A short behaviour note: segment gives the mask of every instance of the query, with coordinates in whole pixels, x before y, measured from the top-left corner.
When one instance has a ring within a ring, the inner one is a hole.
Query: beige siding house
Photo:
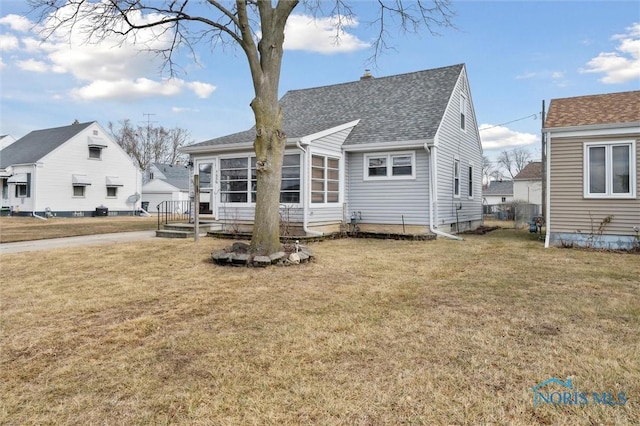
[[[627,92],[577,97],[551,100],[543,130],[548,142],[547,169],[547,233],[546,246],[571,244],[598,248],[629,249],[639,245],[640,223],[640,175],[637,168],[640,163],[640,91]]]

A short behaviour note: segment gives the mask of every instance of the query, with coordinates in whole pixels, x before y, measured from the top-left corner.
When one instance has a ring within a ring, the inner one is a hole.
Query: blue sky
[[[375,31],[366,23],[373,15],[377,1],[352,1],[357,21],[347,29],[340,46],[331,44],[325,22],[312,22],[302,8],[297,9],[288,29],[280,92],[357,80],[368,67],[374,76],[385,76],[462,63],[466,64],[485,154],[492,158],[501,150],[525,147],[539,158],[541,100],[565,97],[635,90],[640,90],[640,3],[634,1],[453,1],[455,29],[440,29],[441,36],[402,34],[391,27],[389,43],[394,49],[382,53],[374,65],[366,62],[373,52],[369,46]],[[249,104],[253,95],[246,59],[241,51],[230,47],[212,52],[210,46],[198,45],[198,63],[185,54],[178,57],[182,70],[173,80],[159,70],[160,63],[152,56],[129,45],[115,47],[113,43],[96,46],[81,45],[76,40],[39,42],[32,25],[35,19],[23,0],[3,0],[0,4],[0,41],[1,105],[0,134],[9,134],[18,138],[33,130],[66,125],[77,119],[82,122],[97,120],[104,126],[128,118],[135,124],[144,124],[148,118],[156,125],[187,128],[195,142],[247,129],[254,123]]]

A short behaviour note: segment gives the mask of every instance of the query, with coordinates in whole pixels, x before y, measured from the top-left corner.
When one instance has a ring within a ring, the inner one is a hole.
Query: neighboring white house
[[[542,204],[542,163],[538,161],[539,162],[531,162],[524,167],[514,178],[513,189],[513,198],[516,200],[535,205],[540,209]]]
[[[379,78],[366,74],[359,81],[287,92],[280,101],[283,112],[283,129],[287,136],[281,191],[281,212],[288,222],[313,235],[337,231],[356,221],[361,231],[449,234],[476,227],[482,222],[482,151],[465,64]],[[189,153],[194,164],[193,172],[200,175],[200,211],[209,211],[211,217],[224,223],[230,220],[249,229],[253,222],[255,203],[255,155],[252,148],[256,129],[249,130],[187,146],[181,151]]]
[[[146,174],[146,180],[142,188],[142,204],[144,209],[153,214],[158,211],[157,205],[165,201],[173,201],[186,202],[190,200],[190,174],[188,166],[184,165],[176,165],[157,163],[152,163],[149,168]]]
[[[514,198],[514,182],[510,180],[490,181],[488,185],[483,188],[482,197],[483,195],[483,203],[485,206],[485,213],[495,213],[500,205],[511,203]]]
[[[33,131],[0,151],[0,179],[2,183],[2,208],[15,215],[62,216],[125,215],[132,215],[140,208],[141,174],[133,161],[96,121],[55,128]]]

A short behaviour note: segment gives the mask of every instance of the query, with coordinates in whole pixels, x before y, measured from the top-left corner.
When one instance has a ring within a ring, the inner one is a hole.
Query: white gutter
[[[545,169],[546,177],[546,191],[545,196],[546,200],[545,213],[545,231],[546,231],[544,248],[549,248],[550,244],[550,179],[550,145],[551,139],[550,137],[551,133],[547,131],[546,136],[546,171]]]
[[[308,228],[308,215],[307,194],[308,188],[307,167],[309,163],[308,158],[308,151],[303,148],[300,141],[297,141],[296,144],[299,149],[304,153],[304,160],[302,163],[301,169],[303,182],[301,194],[301,199],[303,207],[303,231],[306,233],[318,236],[322,236],[325,234],[318,231],[312,230]]]
[[[462,238],[437,230],[434,224],[434,201],[437,194],[437,169],[436,146],[435,142],[430,150],[426,142],[423,147],[429,156],[430,181],[429,184],[429,228],[431,232],[437,235],[448,238],[460,241],[464,241]],[[435,213],[437,216],[437,208]]]

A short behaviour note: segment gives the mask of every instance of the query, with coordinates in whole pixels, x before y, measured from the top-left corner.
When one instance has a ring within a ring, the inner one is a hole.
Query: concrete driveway
[[[5,254],[32,251],[39,251],[77,246],[85,246],[134,241],[155,238],[156,230],[150,230],[148,231],[126,232],[61,238],[8,243],[0,244],[0,255]]]

